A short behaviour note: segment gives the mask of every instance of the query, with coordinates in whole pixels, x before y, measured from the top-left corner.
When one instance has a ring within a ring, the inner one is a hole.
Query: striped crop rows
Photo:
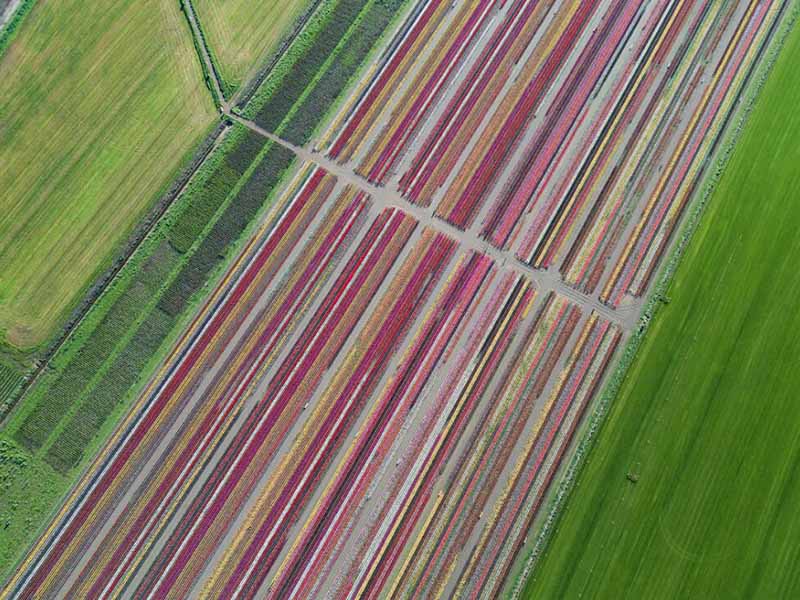
[[[349,13],[319,12],[313,54],[295,46],[285,73],[307,75],[283,87],[272,81],[245,115],[299,144],[307,144],[324,112],[288,110],[314,88],[331,103],[379,38],[385,46],[315,141],[316,155],[273,139],[268,150],[293,165],[295,153],[315,162],[292,167],[261,226],[209,293],[205,303],[4,590],[10,598],[378,598],[497,597],[508,583],[546,498],[623,341],[638,324],[636,311],[666,250],[785,5],[782,0],[651,0],[491,0],[391,2],[404,7],[398,18],[379,0],[335,3]],[[193,211],[217,212],[220,203],[199,202],[185,214],[170,243],[181,252],[193,246],[203,227]],[[248,145],[265,146],[260,129],[246,120]],[[257,200],[263,191],[254,177],[245,196]],[[205,256],[215,264],[222,256],[211,245]],[[208,190],[227,198],[222,181]]]
[[[343,109],[326,136],[328,154],[375,184],[394,186],[412,203],[434,207],[436,215],[463,230],[469,230],[536,269],[557,268],[566,283],[616,308],[627,299],[643,296],[732,109],[784,3],[779,0],[753,0],[729,3],[679,0],[633,2],[629,0],[469,2],[455,4],[431,0],[401,29],[392,54]]]
[[[539,295],[527,277],[500,266],[480,251],[460,249],[455,239],[421,224],[400,209],[376,206],[368,195],[314,166],[299,169],[259,232],[220,283],[160,373],[69,500],[13,584],[20,595],[106,598],[122,594],[139,598],[186,597],[370,597],[401,590],[425,596],[468,579],[479,566],[468,563],[463,548],[468,539],[490,544],[501,522],[485,518],[514,505],[513,525],[524,530],[533,508],[513,504],[547,488],[548,473],[567,446],[584,407],[615,350],[611,342],[596,343],[596,329],[616,341],[621,332],[554,291]]]

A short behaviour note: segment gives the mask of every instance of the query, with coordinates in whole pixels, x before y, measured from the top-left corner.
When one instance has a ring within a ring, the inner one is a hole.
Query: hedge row
[[[192,245],[200,236],[207,223],[211,220],[219,208],[224,202],[231,189],[241,177],[226,164],[222,162],[212,173],[202,186],[190,199],[185,209],[168,231],[168,238],[172,246],[181,254],[188,252]]]
[[[34,451],[43,445],[76,400],[80,398],[121,341],[141,317],[148,303],[159,290],[162,283],[178,263],[178,255],[163,241],[134,275],[127,288],[116,300],[103,318],[74,355],[14,434],[15,440],[28,449]]]
[[[291,67],[289,73],[282,79],[279,91],[273,94],[260,109],[255,119],[258,124],[268,130],[275,131],[298,100],[356,19],[368,0],[340,0],[324,25],[320,29],[312,41],[295,63]]]
[[[402,3],[400,0],[377,2],[368,8],[351,33],[331,63],[299,105],[281,131],[281,136],[297,145],[302,145],[309,141],[314,131],[345,89],[348,83],[357,73],[375,44],[383,34]]]
[[[111,367],[101,379],[77,411],[69,420],[45,455],[45,460],[57,471],[63,473],[78,465],[83,456],[84,451],[115,408],[119,405],[129,391],[137,382],[143,373],[148,362],[156,352],[175,324],[175,319],[155,307],[147,316],[123,350],[118,355]]]
[[[277,145],[272,145],[252,172],[246,183],[242,186],[190,258],[178,276],[169,287],[159,302],[159,306],[165,313],[174,316],[182,312],[190,299],[206,282],[210,274],[221,261],[230,245],[239,238],[247,226],[264,204],[270,193],[280,180],[282,174],[292,163],[294,156],[291,152]]]
[[[159,301],[108,370],[46,453],[45,459],[56,471],[64,473],[79,464],[86,448],[112,412],[139,380],[149,360],[156,352],[170,332],[193,295],[203,287],[230,247],[242,234],[261,208],[293,160],[293,154],[279,146],[273,146],[265,154],[248,179],[167,288]],[[226,162],[220,168],[230,169]]]
[[[273,73],[277,64],[284,59],[285,55],[315,16],[319,7],[325,0],[310,0],[307,4],[305,10],[296,20],[290,30],[284,33],[283,37],[272,53],[264,62],[257,73],[250,80],[243,84],[236,98],[236,109],[243,110],[248,104],[267,78]]]
[[[244,133],[230,151],[226,153],[224,160],[218,162],[215,167],[202,183],[195,187],[189,195],[182,211],[168,230],[168,237],[172,246],[180,253],[186,253],[200,236],[238,181],[243,176],[262,150],[265,143],[264,137],[246,129]]]
[[[226,80],[219,66],[220,62],[209,41],[198,12],[191,0],[180,0],[182,10],[186,11],[185,3],[192,12],[195,18],[195,22],[200,35],[200,41],[208,55],[211,63],[213,74],[219,85],[222,93],[225,99],[230,98],[236,90],[236,86]],[[194,31],[192,28],[192,34],[194,37]],[[201,55],[201,61],[205,63],[202,59]]]
[[[246,129],[239,140],[230,152],[226,153],[225,158],[225,163],[240,175],[244,175],[250,167],[256,158],[263,149],[267,141],[263,136],[249,129]]]
[[[276,131],[310,86],[314,86],[308,97],[304,99],[286,129],[280,132],[290,141],[299,145],[305,143],[356,72],[397,11],[405,0],[379,0],[368,6],[368,0],[339,0],[325,16],[325,21],[320,24],[311,41],[301,48],[299,55],[276,87],[274,81],[266,80],[264,86],[272,89],[271,93],[265,94],[265,100],[257,93],[254,100],[256,104],[263,102],[254,115],[255,121],[266,129]],[[333,54],[333,58],[320,78],[315,81],[326,62]],[[344,38],[344,47],[334,52]]]

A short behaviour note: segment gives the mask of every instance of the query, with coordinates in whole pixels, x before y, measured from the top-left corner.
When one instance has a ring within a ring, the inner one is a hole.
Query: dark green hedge
[[[25,17],[33,6],[35,0],[22,0],[22,1],[9,21],[0,28],[0,57],[5,51],[9,46]]]
[[[257,112],[254,120],[265,129],[276,131],[311,83],[341,40],[351,31],[344,44],[328,67],[301,103],[292,117],[280,131],[281,136],[297,145],[304,145],[361,67],[373,47],[382,35],[406,0],[385,0],[374,3],[362,14],[361,19],[357,18],[367,4],[367,0],[341,0],[334,10],[328,24],[323,27],[281,83],[279,92],[274,93]]]
[[[174,324],[174,319],[155,307],[148,315],[129,342],[115,360],[110,368],[74,414],[45,455],[45,460],[57,471],[64,473],[78,464],[83,456],[83,452],[111,413],[125,397],[127,392],[136,384],[149,360],[153,356],[169,333]]]
[[[204,228],[213,217],[241,176],[226,164],[222,162],[211,174],[206,181],[193,192],[185,208],[168,230],[168,238],[172,246],[180,253],[186,253],[200,236]]]
[[[246,129],[241,138],[233,148],[200,185],[192,189],[183,210],[169,228],[168,235],[171,244],[179,253],[186,253],[192,245],[200,236],[203,230],[223,203],[234,186],[255,160],[263,148],[265,141],[263,137]]]
[[[307,142],[330,108],[337,100],[344,90],[348,83],[357,72],[375,44],[391,21],[394,12],[388,7],[376,2],[367,12],[364,19],[358,23],[356,31],[350,36],[335,59],[297,109],[294,115],[281,131],[281,136],[297,145],[302,145]]]
[[[282,147],[273,145],[266,153],[249,178],[190,257],[154,308],[116,359],[111,367],[91,392],[46,453],[45,460],[56,470],[63,473],[79,464],[85,449],[114,409],[137,382],[149,360],[156,352],[193,296],[204,286],[231,246],[243,233],[262,207],[294,159],[294,155]],[[147,278],[152,279],[155,274],[151,272]]]
[[[232,151],[227,154],[225,158],[225,162],[240,175],[244,175],[247,170],[264,147],[267,141],[263,136],[249,129],[247,129]]]
[[[283,173],[292,163],[294,156],[291,152],[279,146],[273,145],[268,150],[249,178],[222,214],[159,302],[159,307],[168,314],[175,316],[181,313],[192,296],[199,291],[206,282],[210,274],[223,258],[230,245],[239,238],[249,223],[255,216],[279,181]]]
[[[259,111],[255,119],[259,125],[274,132],[298,100],[337,45],[355,21],[368,0],[341,0],[335,8],[329,21],[319,32],[303,54],[292,67],[290,72],[281,83],[279,92],[274,93]]]

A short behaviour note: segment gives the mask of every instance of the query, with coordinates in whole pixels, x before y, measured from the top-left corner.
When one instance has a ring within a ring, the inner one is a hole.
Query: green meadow
[[[194,0],[193,4],[223,80],[223,86],[229,94],[239,87],[260,68],[269,55],[277,50],[280,43],[291,30],[292,25],[312,4],[312,0],[292,0],[277,2],[253,2],[249,0]]]

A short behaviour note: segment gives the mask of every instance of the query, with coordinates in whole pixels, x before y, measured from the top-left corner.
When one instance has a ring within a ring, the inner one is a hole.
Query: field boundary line
[[[218,111],[223,112],[226,106],[226,99],[224,81],[219,71],[196,12],[191,0],[179,0],[180,9],[187,21],[195,50],[201,65],[204,81],[212,97],[213,102]]]

